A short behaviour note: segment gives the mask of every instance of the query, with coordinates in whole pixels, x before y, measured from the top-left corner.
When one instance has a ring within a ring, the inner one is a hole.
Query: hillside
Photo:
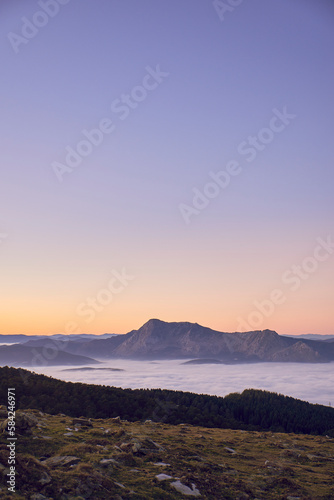
[[[119,419],[74,419],[62,414],[54,416],[34,410],[17,412],[16,495],[7,494],[6,480],[8,452],[6,434],[2,433],[0,439],[0,495],[3,500],[81,500],[85,499],[142,500],[167,500],[197,497],[206,500],[329,500],[334,498],[333,474],[333,439],[327,437],[234,430],[211,429],[181,424],[174,426],[159,422],[130,422]],[[5,420],[6,412],[2,407],[0,414],[2,428],[6,426]]]
[[[82,416],[96,418],[106,418],[119,416],[123,419],[132,421],[149,419],[174,424],[186,423],[211,428],[228,428],[261,431],[291,432],[309,434],[334,435],[334,408],[313,404],[289,397],[265,391],[249,389],[240,393],[235,393],[222,397],[195,394],[186,392],[156,389],[142,389],[134,390],[88,384],[65,382],[42,375],[38,375],[25,370],[5,367],[0,369],[0,404],[6,401],[8,387],[15,387],[18,409],[35,408],[51,414],[63,413],[75,417]]]
[[[79,354],[72,354],[68,352],[60,350],[46,351],[41,347],[29,347],[24,344],[18,344],[16,345],[0,346],[0,365],[10,364],[12,366],[18,366],[22,367],[54,365],[55,366],[64,365],[73,366],[100,363],[96,360],[87,356],[83,356]],[[36,342],[42,342],[37,340],[36,340]]]
[[[28,346],[25,344],[15,344],[17,345],[0,346],[0,365],[10,364],[11,366],[18,367],[50,366],[65,365],[73,366],[74,365],[96,364],[100,362],[87,356],[69,353],[69,352],[63,350],[55,349],[47,351],[42,348],[42,344],[34,347]],[[34,342],[42,342],[42,340],[31,341]]]

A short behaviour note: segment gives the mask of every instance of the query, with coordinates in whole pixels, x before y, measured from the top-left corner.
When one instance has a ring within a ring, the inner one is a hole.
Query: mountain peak
[[[141,326],[154,325],[161,324],[163,323],[167,323],[159,319],[155,318],[152,318],[150,319],[145,323]]]

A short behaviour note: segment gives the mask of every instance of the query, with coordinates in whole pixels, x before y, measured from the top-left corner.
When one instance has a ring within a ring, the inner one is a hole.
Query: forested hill
[[[17,409],[37,409],[50,414],[62,413],[75,417],[106,418],[120,416],[123,420],[133,421],[149,419],[172,424],[186,423],[199,426],[251,430],[268,430],[279,432],[290,432],[308,434],[321,434],[334,436],[334,408],[312,404],[289,397],[265,391],[248,389],[241,394],[235,393],[222,397],[195,394],[186,392],[156,389],[147,389],[133,390],[79,383],[65,382],[21,369],[2,367],[0,371],[0,404],[6,405],[8,387],[15,388]]]

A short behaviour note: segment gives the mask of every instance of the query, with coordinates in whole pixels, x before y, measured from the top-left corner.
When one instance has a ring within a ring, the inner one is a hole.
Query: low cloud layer
[[[181,360],[147,362],[123,360],[112,360],[99,365],[98,367],[119,368],[126,371],[91,370],[87,371],[64,371],[67,367],[40,367],[31,369],[37,373],[42,373],[62,380],[114,386],[124,388],[157,388],[178,390],[211,395],[224,396],[232,392],[240,392],[248,388],[262,389],[279,393],[314,403],[329,405],[330,401],[334,405],[333,389],[334,383],[334,363],[315,364],[293,363],[265,363],[238,365],[208,364],[198,365],[183,365]]]

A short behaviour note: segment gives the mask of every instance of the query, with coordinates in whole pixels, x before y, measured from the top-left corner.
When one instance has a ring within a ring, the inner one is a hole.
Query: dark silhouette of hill
[[[231,394],[224,398],[178,391],[155,389],[135,390],[78,383],[65,382],[42,375],[38,375],[26,370],[5,367],[0,369],[0,401],[6,401],[8,387],[15,387],[17,405],[18,409],[34,408],[50,414],[62,413],[74,417],[108,418],[120,416],[124,420],[134,421],[147,419],[174,424],[186,423],[208,427],[254,430],[265,430],[311,434],[328,434],[334,436],[334,408],[316,405],[278,394],[259,390],[248,389],[241,394],[237,393]]]
[[[25,344],[13,344],[15,345],[4,346],[0,346],[0,365],[9,365],[17,367],[51,366],[62,365],[83,365],[100,363],[98,361],[89,357],[70,353],[68,352],[57,349],[47,351],[47,350],[40,346],[30,347]]]

